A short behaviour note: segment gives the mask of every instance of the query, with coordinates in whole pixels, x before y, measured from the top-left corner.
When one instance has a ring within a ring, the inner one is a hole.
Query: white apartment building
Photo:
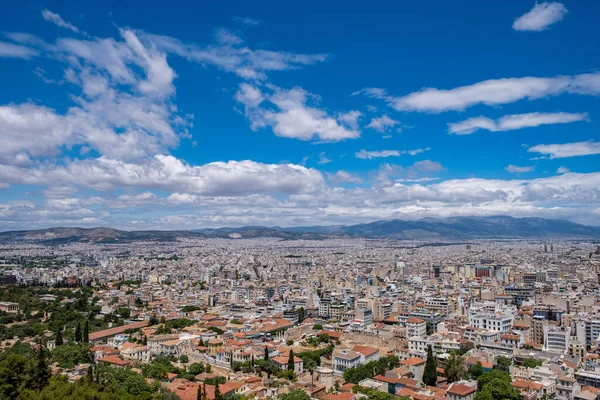
[[[408,318],[406,323],[407,331],[407,337],[411,337],[415,336],[420,337],[426,337],[426,321],[420,318],[413,317]]]
[[[544,328],[544,350],[551,352],[560,353],[567,353],[569,349],[569,344],[570,330],[566,327],[559,327],[552,325],[545,325]]]

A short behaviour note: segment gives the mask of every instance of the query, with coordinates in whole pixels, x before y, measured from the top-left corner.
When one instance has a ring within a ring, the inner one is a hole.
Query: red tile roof
[[[448,393],[463,397],[477,391],[477,389],[463,384],[454,384],[447,390],[447,394]]]

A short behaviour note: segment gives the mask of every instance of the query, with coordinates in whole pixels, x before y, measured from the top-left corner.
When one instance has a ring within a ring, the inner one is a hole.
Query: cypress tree
[[[89,341],[89,324],[87,318],[84,323],[82,336],[82,340],[84,343],[88,343]]]
[[[217,379],[215,382],[214,396],[214,400],[223,400],[223,398],[222,396],[219,387],[219,383]]]
[[[427,358],[424,370],[422,379],[424,384],[428,386],[436,386],[437,380],[437,362],[432,352],[432,348],[429,344],[427,351]]]
[[[94,381],[94,374],[93,367],[91,366],[89,366],[87,370],[87,380],[89,383],[93,383]]]
[[[61,346],[63,345],[62,328],[59,327],[57,330],[55,338],[55,345],[57,346]]]
[[[291,371],[294,371],[294,354],[293,350],[290,350],[288,362],[287,369]]]
[[[264,351],[264,361],[269,360],[269,355],[268,346],[265,346]]]
[[[36,390],[41,390],[48,385],[48,382],[51,376],[51,372],[48,366],[44,349],[44,347],[40,344],[37,354],[37,358],[34,371],[32,371],[32,388]]]
[[[75,342],[79,343],[82,341],[82,337],[81,326],[80,322],[78,321],[75,328],[74,338]]]

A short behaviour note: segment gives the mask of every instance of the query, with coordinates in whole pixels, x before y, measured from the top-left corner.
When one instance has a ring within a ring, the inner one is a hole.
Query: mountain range
[[[600,227],[587,226],[563,220],[536,218],[517,218],[505,216],[491,216],[487,217],[454,217],[441,219],[427,218],[413,221],[403,220],[391,220],[351,225],[294,227],[285,228],[279,227],[249,226],[244,227],[188,230],[168,230],[126,231],[103,227],[93,228],[80,228],[60,227],[36,230],[0,232],[0,242],[43,242],[55,244],[73,242],[114,243],[126,243],[136,241],[172,241],[182,238],[227,238],[231,239],[269,237],[289,239],[366,238],[383,238],[417,240],[447,240],[529,238],[600,238]]]

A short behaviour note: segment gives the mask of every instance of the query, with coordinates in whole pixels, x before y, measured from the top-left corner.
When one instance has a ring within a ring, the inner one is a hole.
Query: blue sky
[[[200,2],[93,2],[60,2],[11,4],[0,18],[0,230],[66,226],[112,226],[125,229],[188,229],[212,226],[346,224],[384,219],[488,215],[537,216],[600,225],[600,149],[597,114],[600,109],[600,26],[600,3],[593,1],[535,3],[522,1],[451,2],[439,1],[417,2],[304,2]]]

